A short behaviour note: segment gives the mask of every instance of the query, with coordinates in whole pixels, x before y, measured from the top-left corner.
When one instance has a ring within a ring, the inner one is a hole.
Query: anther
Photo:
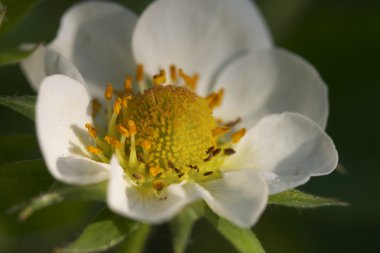
[[[156,180],[152,182],[152,185],[155,190],[160,191],[164,188],[165,185],[163,181],[160,180]]]
[[[119,115],[121,108],[122,103],[122,99],[121,98],[117,98],[114,102],[114,113],[117,113],[115,114]]]
[[[207,172],[206,172],[202,175],[207,176],[211,175],[215,172],[212,171],[209,171]]]
[[[241,138],[245,135],[246,131],[246,130],[247,129],[243,128],[233,134],[231,136],[232,142],[235,143],[239,142]]]
[[[128,76],[125,78],[124,85],[125,89],[127,93],[131,93],[132,91],[132,77]]]
[[[212,146],[207,149],[206,154],[208,154],[212,152],[215,148],[216,147]]]
[[[150,141],[148,140],[143,140],[141,145],[143,148],[143,149],[147,151],[151,149],[152,145]]]
[[[112,99],[113,89],[112,85],[108,83],[104,94],[106,100],[108,100],[108,101]]]
[[[196,74],[192,77],[188,75],[181,69],[179,69],[179,74],[181,78],[185,81],[185,84],[189,89],[194,90],[195,90],[199,76],[200,75]]]
[[[226,123],[225,126],[231,128],[235,126],[236,125],[242,121],[240,120],[242,120],[239,116],[236,120],[229,122]]]
[[[137,133],[136,126],[135,122],[132,120],[128,120],[128,125],[129,131],[131,136],[133,136]]]
[[[129,137],[130,135],[129,131],[122,125],[120,124],[119,123],[116,127],[117,131],[124,136]]]
[[[226,156],[232,155],[236,153],[236,151],[230,148],[225,149],[223,151],[224,155],[228,155]]]
[[[213,157],[212,153],[210,153],[207,158],[204,159],[204,162],[209,162],[212,158]]]
[[[91,124],[87,123],[86,125],[85,123],[85,126],[88,130],[89,135],[94,138],[98,137],[97,136],[97,134],[96,130]]]
[[[225,126],[223,127],[216,127],[216,128],[212,130],[212,135],[215,137],[226,133],[230,131],[230,128]]]
[[[174,83],[176,83],[178,78],[177,75],[177,70],[175,65],[171,65],[170,68],[170,73],[171,81]]]
[[[128,100],[131,100],[132,98],[132,96],[130,95],[124,95],[121,100],[122,104],[123,107],[126,108],[128,107]]]
[[[212,110],[216,107],[220,106],[222,102],[224,95],[224,90],[222,87],[217,93],[213,92],[210,94],[205,98],[208,103],[211,110]]]
[[[138,180],[144,179],[143,178],[143,176],[139,174],[135,173],[133,173],[132,176],[133,177]]]
[[[122,147],[121,143],[117,140],[109,136],[105,136],[104,139],[108,144],[115,148],[120,148]]]
[[[95,117],[96,117],[99,112],[101,108],[101,103],[96,99],[92,99],[91,103],[92,107],[92,116]]]
[[[160,167],[154,166],[152,167],[150,167],[149,170],[150,174],[155,177],[157,175],[161,172],[161,171]]]
[[[156,85],[161,85],[165,83],[166,81],[166,74],[164,70],[162,69],[161,69],[159,74],[158,75],[154,75],[153,78],[153,84]]]
[[[91,153],[96,155],[103,154],[103,151],[99,148],[92,146],[87,146],[87,150]]]
[[[221,148],[218,148],[213,151],[212,152],[212,156],[214,157],[218,155],[221,151]]]
[[[140,63],[137,67],[136,79],[138,83],[139,82],[143,81],[144,69],[143,65],[141,64]]]

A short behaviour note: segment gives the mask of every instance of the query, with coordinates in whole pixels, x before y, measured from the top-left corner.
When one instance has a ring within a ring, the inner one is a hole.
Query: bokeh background
[[[330,113],[327,131],[334,141],[340,154],[340,162],[345,168],[326,177],[314,178],[300,189],[313,194],[336,198],[350,203],[350,207],[334,207],[306,210],[299,210],[282,207],[269,206],[254,230],[268,253],[297,253],[378,252],[380,229],[380,148],[380,0],[262,0],[257,2],[272,31],[277,45],[286,48],[303,56],[317,68],[329,87]],[[99,204],[68,202],[49,207],[35,214],[27,221],[19,222],[16,215],[6,212],[10,207],[36,195],[47,189],[52,180],[48,175],[44,184],[35,185],[31,184],[19,191],[10,189],[8,193],[0,195],[0,252],[51,252],[54,247],[65,245],[75,238],[90,220]],[[0,36],[0,50],[26,42],[48,42],[55,36],[61,14],[77,0],[45,0],[34,6],[33,10],[12,29]],[[32,121],[0,105],[0,164],[20,160],[33,159],[41,157],[35,137],[35,129]],[[236,252],[206,221],[201,221],[196,224],[189,247],[189,252]],[[17,95],[34,94],[17,64],[0,68],[0,95]],[[146,252],[171,252],[169,230],[165,225],[155,229],[147,246]],[[149,1],[145,0],[123,0],[119,1],[140,14]],[[24,182],[15,180],[15,188]]]

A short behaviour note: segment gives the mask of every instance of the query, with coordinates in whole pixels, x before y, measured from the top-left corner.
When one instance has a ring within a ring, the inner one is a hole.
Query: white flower
[[[39,90],[37,106],[37,129],[40,145],[49,170],[58,180],[75,184],[86,184],[105,180],[110,177],[107,202],[110,208],[118,213],[144,222],[157,223],[169,220],[187,204],[201,198],[218,214],[243,227],[252,226],[266,206],[268,195],[304,184],[311,177],[330,173],[337,166],[338,156],[333,143],[324,131],[328,114],[327,89],[316,70],[301,58],[283,49],[275,48],[267,29],[256,7],[248,0],[159,0],[152,3],[138,19],[133,13],[114,3],[88,2],[76,5],[66,12],[55,40],[45,47],[41,46],[22,66],[33,87]],[[139,66],[133,93],[130,89],[131,79],[125,76],[134,76],[136,64],[143,64],[146,77],[142,75],[142,65]],[[116,99],[108,82],[113,84],[115,90],[127,90]],[[91,117],[91,109],[108,108],[108,116],[101,109],[97,116]],[[153,88],[138,96],[137,89],[143,90],[150,82],[154,83]],[[106,101],[100,104],[91,98],[101,99],[106,88]],[[178,86],[163,86],[170,83]]]

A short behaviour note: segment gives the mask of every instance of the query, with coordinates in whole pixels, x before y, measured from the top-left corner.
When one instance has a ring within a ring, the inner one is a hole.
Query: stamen
[[[214,157],[218,155],[221,151],[221,148],[219,148],[215,149],[212,153],[213,158]]]
[[[135,122],[132,120],[128,120],[128,125],[129,131],[131,136],[133,136],[137,133],[136,126]]]
[[[165,83],[166,81],[166,74],[164,70],[162,69],[161,69],[159,74],[158,75],[154,75],[153,78],[153,84],[156,85],[161,85]]]
[[[230,122],[227,122],[225,125],[225,126],[231,128],[235,126],[239,123],[240,123],[242,119],[239,117],[235,120]]]
[[[92,99],[91,103],[92,107],[92,117],[96,117],[100,111],[101,107],[101,103],[96,99]]]
[[[164,188],[165,185],[163,181],[161,180],[156,180],[152,182],[152,185],[155,190],[160,191]]]
[[[112,85],[109,83],[108,82],[104,95],[106,100],[108,101],[112,99],[113,89]]]
[[[209,171],[207,172],[206,172],[202,175],[207,176],[211,175],[215,172],[212,171]]]
[[[132,98],[132,96],[130,95],[124,95],[122,98],[122,104],[125,109],[128,107],[128,100],[131,100]]]
[[[230,148],[225,149],[223,151],[224,155],[228,155],[226,156],[232,155],[236,153],[236,151]]]
[[[178,78],[177,75],[177,70],[175,65],[171,65],[170,68],[170,73],[171,81],[174,83],[176,83]]]
[[[192,77],[188,75],[181,69],[179,69],[179,74],[181,78],[185,81],[185,84],[189,89],[194,90],[196,89],[198,78],[199,80],[199,76],[198,74],[194,74],[194,76]]]
[[[226,133],[230,131],[230,128],[228,127],[216,127],[216,128],[212,130],[212,135],[215,137]]]
[[[118,115],[119,115],[121,108],[122,103],[122,99],[121,98],[117,98],[114,102],[114,113]]]
[[[159,167],[158,167],[152,166],[154,167],[150,167],[149,170],[150,174],[155,177],[157,175],[161,172],[161,168]]]
[[[117,131],[124,136],[129,137],[130,135],[129,131],[122,125],[120,124],[119,123],[116,127]]]
[[[246,130],[247,129],[243,128],[233,134],[231,136],[232,142],[235,143],[239,142],[241,138],[245,135],[246,131]]]
[[[216,147],[212,146],[211,147],[207,149],[206,154],[208,154],[212,152],[215,148]]]
[[[105,136],[104,139],[106,142],[114,148],[116,148],[120,149],[122,147],[121,143],[117,140],[109,136]]]
[[[224,95],[224,90],[222,87],[217,93],[213,92],[210,94],[205,98],[208,103],[211,110],[212,110],[217,107],[221,105]]]
[[[136,77],[137,82],[142,82],[144,78],[144,68],[142,64],[140,64],[137,66],[137,70]]]
[[[97,156],[101,161],[101,162],[105,163],[109,163],[109,159],[105,157],[103,151],[99,148],[92,146],[87,146],[87,150],[91,153]]]
[[[125,78],[124,86],[127,93],[132,93],[132,77],[128,76]]]
[[[94,138],[98,137],[97,136],[97,134],[96,130],[91,124],[87,123],[86,125],[85,123],[85,126],[88,130],[89,135]]]

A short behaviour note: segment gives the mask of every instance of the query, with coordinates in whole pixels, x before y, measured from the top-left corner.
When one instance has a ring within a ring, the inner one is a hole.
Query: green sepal
[[[51,188],[48,192],[34,198],[26,204],[19,205],[13,209],[16,211],[20,211],[19,216],[20,220],[24,220],[31,216],[35,212],[41,209],[49,206],[55,204],[65,201],[71,200],[78,201],[92,201],[105,202],[106,196],[106,190],[107,182],[102,182],[100,183],[81,186],[76,186],[68,185],[56,182]]]
[[[200,217],[197,212],[195,212],[192,208],[188,207],[187,207],[170,222],[170,226],[172,233],[172,237],[173,247],[174,253],[184,253],[186,249],[194,224]]]
[[[128,239],[142,224],[122,217],[118,216],[107,209],[104,209],[93,221],[92,223],[88,225],[75,241],[69,244],[68,246],[55,249],[55,253],[90,253],[101,252],[105,251],[114,247],[124,240]]]
[[[43,160],[32,160],[28,161],[22,161],[11,163],[4,164],[0,165],[0,195],[19,199],[30,198],[32,194],[36,194],[34,193],[45,190],[53,183],[53,179],[47,171]]]
[[[349,204],[333,199],[316,196],[299,191],[299,190],[292,189],[270,196],[268,202],[269,204],[280,205],[289,207],[302,208],[311,208],[329,206],[346,206]]]
[[[4,105],[13,110],[16,111],[32,120],[36,119],[35,118],[35,112],[36,96],[21,96],[13,97],[7,96],[4,96],[0,97],[0,105]]]
[[[7,11],[3,21],[3,24],[0,29],[0,34],[7,32],[31,11],[36,4],[42,1],[43,0],[1,0],[0,2]]]
[[[216,230],[230,242],[238,252],[245,253],[264,253],[265,251],[262,246],[260,242],[251,229],[247,228],[242,228],[215,214],[207,205],[202,202],[200,202],[194,205],[194,210],[200,215],[204,216],[209,223],[214,226]]]

